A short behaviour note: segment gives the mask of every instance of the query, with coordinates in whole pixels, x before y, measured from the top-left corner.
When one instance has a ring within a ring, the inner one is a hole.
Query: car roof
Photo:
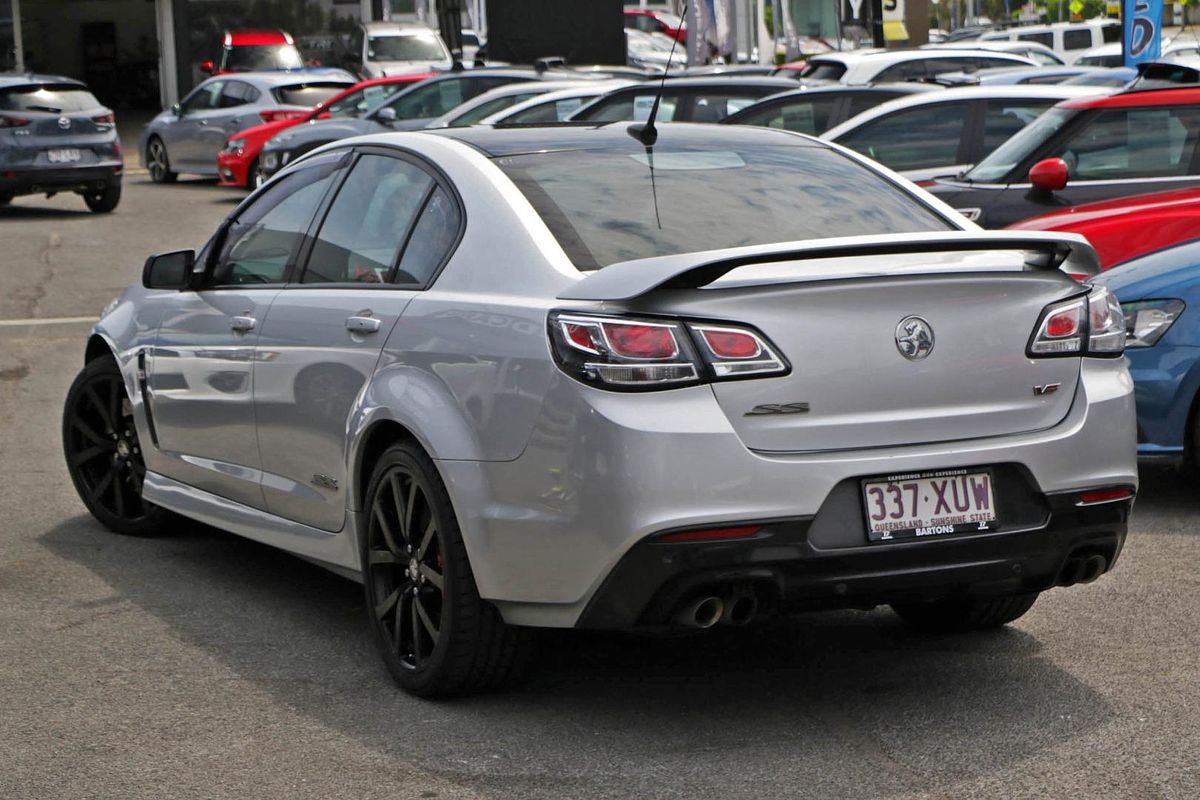
[[[362,24],[368,34],[385,34],[408,35],[434,32],[430,26],[415,22],[371,21]]]
[[[755,103],[756,105],[779,101],[787,98],[809,96],[816,94],[839,93],[869,94],[873,93],[906,94],[917,94],[940,93],[945,90],[941,85],[934,83],[896,82],[865,85],[820,84],[805,88],[796,88],[765,97]]]
[[[628,132],[629,121],[593,126],[557,126],[510,128],[468,127],[424,131],[424,135],[445,136],[463,142],[494,158],[538,152],[557,152],[603,148],[641,150],[645,147]],[[815,139],[780,130],[753,126],[726,126],[698,123],[658,123],[658,146],[666,144],[694,147],[715,147],[769,145],[792,146],[825,146]],[[386,142],[387,134],[380,134],[380,140]]]
[[[1186,88],[1175,88],[1171,87],[1123,91],[1119,93],[1105,96],[1069,100],[1060,104],[1063,107],[1075,109],[1090,109],[1163,106],[1200,104],[1200,87]]]
[[[876,61],[888,65],[907,61],[951,57],[955,56],[968,57],[978,57],[982,51],[978,48],[964,47],[953,48],[940,46],[936,48],[895,51],[885,51],[873,50],[865,52],[859,51],[822,53],[809,59],[809,63],[824,61],[836,61],[848,66]],[[1004,57],[1021,58],[1013,54],[993,49],[990,54]]]
[[[224,46],[246,46],[284,44],[294,44],[291,35],[279,29],[237,29],[233,30],[226,30],[224,36]]]
[[[663,84],[666,89],[726,89],[734,87],[779,87],[782,92],[797,85],[793,78],[749,76],[747,77],[690,77],[668,78]],[[634,84],[614,90],[614,93],[623,92],[637,92],[641,90],[657,91],[658,81],[647,81]]]
[[[616,80],[612,81],[571,83],[568,87],[542,93],[495,113],[480,121],[481,125],[494,124],[531,108],[565,99],[581,98],[586,100],[598,97],[616,89],[634,83],[627,80]]]
[[[29,85],[52,84],[59,84],[76,86],[80,88],[87,89],[86,84],[78,80],[62,76],[38,73],[0,73],[0,89]]]

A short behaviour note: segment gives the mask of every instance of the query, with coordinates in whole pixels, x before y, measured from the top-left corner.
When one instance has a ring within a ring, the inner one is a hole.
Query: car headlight
[[[241,154],[244,150],[246,143],[246,138],[235,138],[227,141],[224,150],[225,153],[230,154]]]
[[[1126,346],[1131,348],[1140,347],[1151,347],[1157,343],[1183,311],[1185,307],[1184,301],[1176,299],[1164,299],[1122,303],[1126,324]]]
[[[266,152],[261,157],[261,164],[264,169],[272,170],[278,167],[279,163],[279,155],[275,152]]]

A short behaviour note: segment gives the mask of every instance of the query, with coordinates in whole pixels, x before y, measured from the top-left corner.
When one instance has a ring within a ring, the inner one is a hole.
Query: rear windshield
[[[286,105],[314,106],[331,98],[347,88],[346,84],[315,84],[309,83],[277,87],[271,91],[278,103]]]
[[[445,57],[445,51],[435,33],[422,34],[379,36],[370,37],[368,41],[368,59],[375,61],[442,61]]]
[[[845,73],[847,68],[844,64],[834,61],[824,61],[812,60],[800,73],[800,77],[804,78],[824,80],[839,80]]]
[[[70,85],[35,84],[14,87],[0,90],[0,110],[15,111],[43,111],[49,113],[60,113],[73,111],[90,110],[103,106],[89,91]]]
[[[239,71],[273,70],[278,69],[296,69],[304,66],[299,52],[294,45],[279,44],[277,45],[247,45],[226,47],[223,53],[222,66],[224,70]]]
[[[954,229],[949,222],[897,187],[844,156],[824,147],[757,144],[737,149],[664,149],[660,144],[650,155],[641,150],[616,149],[554,152],[502,157],[496,161],[527,197],[577,268],[590,271],[622,261],[732,247],[831,237]]]

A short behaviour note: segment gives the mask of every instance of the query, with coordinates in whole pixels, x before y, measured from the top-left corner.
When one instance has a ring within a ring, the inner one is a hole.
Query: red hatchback
[[[243,187],[259,184],[257,159],[266,141],[284,129],[314,120],[341,117],[355,117],[378,105],[406,86],[429,77],[433,73],[426,73],[365,80],[350,87],[316,106],[310,111],[279,119],[239,131],[228,138],[217,158],[219,180],[217,185]]]
[[[284,31],[277,30],[234,30],[225,32],[219,62],[208,60],[201,62],[199,69],[213,75],[240,72],[266,70],[287,70],[300,69],[306,65],[291,35]]]
[[[1010,229],[1071,232],[1084,235],[1095,248],[1100,258],[1102,270],[1142,255],[1179,243],[1200,237],[1200,188],[1189,188],[1129,197],[1082,205],[1025,219],[1010,225]]]

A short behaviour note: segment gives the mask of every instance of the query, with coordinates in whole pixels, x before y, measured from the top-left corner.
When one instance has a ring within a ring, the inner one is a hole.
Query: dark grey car
[[[43,193],[49,196],[60,191],[72,191],[81,195],[91,210],[102,213],[112,211],[120,200],[123,163],[113,112],[101,104],[83,83],[64,77],[29,74],[1,74],[0,79],[0,205],[8,205],[16,196]]]

